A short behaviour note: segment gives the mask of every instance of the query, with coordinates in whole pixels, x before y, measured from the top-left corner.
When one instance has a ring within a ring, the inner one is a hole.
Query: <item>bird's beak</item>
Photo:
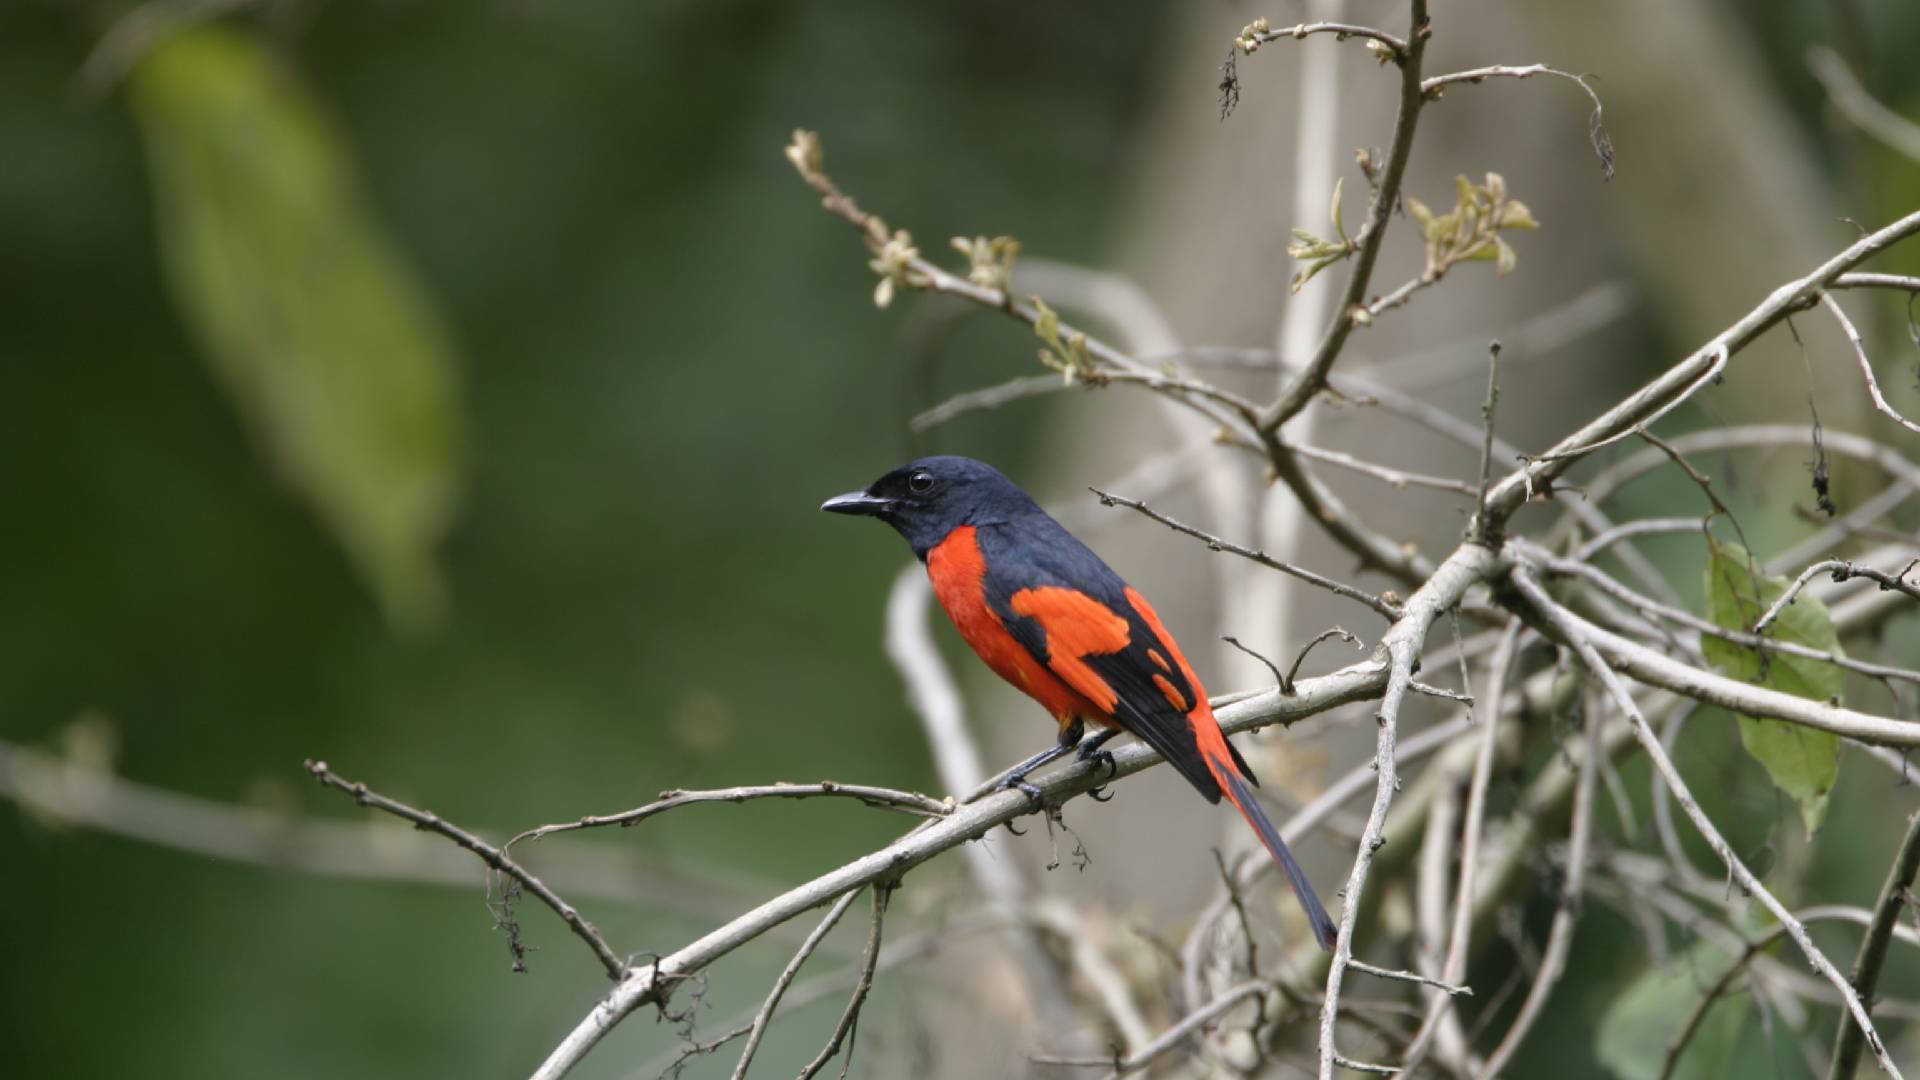
[[[897,508],[897,501],[871,495],[864,491],[856,491],[831,498],[820,506],[823,511],[850,515],[881,516]]]

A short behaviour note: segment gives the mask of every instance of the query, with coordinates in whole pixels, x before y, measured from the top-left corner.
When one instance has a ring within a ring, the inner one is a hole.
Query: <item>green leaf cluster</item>
[[[1358,242],[1347,234],[1344,228],[1342,209],[1343,180],[1337,180],[1331,197],[1330,218],[1337,239],[1322,238],[1302,228],[1293,229],[1294,242],[1287,245],[1286,252],[1290,258],[1308,263],[1306,267],[1294,275],[1290,284],[1290,291],[1297,294],[1304,285],[1324,269],[1346,258],[1358,249]]]
[[[1034,332],[1049,346],[1038,350],[1040,362],[1051,369],[1061,373],[1067,386],[1096,375],[1096,366],[1090,354],[1086,334],[1076,331],[1063,338],[1059,316],[1039,296],[1032,296],[1031,300],[1038,313]]]
[[[1427,277],[1438,278],[1455,264],[1466,261],[1495,261],[1498,275],[1505,276],[1514,270],[1518,256],[1500,233],[1507,230],[1533,230],[1539,226],[1524,203],[1508,197],[1503,176],[1489,172],[1483,185],[1475,185],[1463,175],[1456,177],[1456,203],[1450,211],[1438,215],[1418,199],[1407,196],[1406,209],[1421,226],[1426,247]]]
[[[968,258],[970,265],[968,279],[975,284],[1004,291],[1009,287],[1014,262],[1021,249],[1019,241],[1010,236],[983,237],[977,236],[972,238],[955,237],[950,240],[954,249]]]

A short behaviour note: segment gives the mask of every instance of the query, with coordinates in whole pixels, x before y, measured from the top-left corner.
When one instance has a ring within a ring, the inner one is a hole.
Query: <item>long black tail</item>
[[[1337,927],[1328,914],[1310,882],[1260,805],[1249,783],[1230,762],[1218,761],[1208,754],[1208,764],[1224,793],[1251,826],[1286,876],[1307,917],[1314,936],[1323,949],[1332,952],[1337,938]]]

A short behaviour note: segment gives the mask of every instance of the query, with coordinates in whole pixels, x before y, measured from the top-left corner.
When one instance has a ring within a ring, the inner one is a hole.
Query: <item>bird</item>
[[[1022,790],[1037,803],[1042,793],[1026,779],[1030,773],[1078,748],[1080,759],[1114,763],[1103,744],[1124,730],[1154,748],[1210,803],[1226,798],[1245,819],[1287,878],[1322,949],[1332,950],[1338,932],[1306,875],[1254,795],[1254,772],[1220,728],[1198,676],[1148,601],[1014,483],[992,466],[972,458],[945,455],[920,458],[888,472],[866,488],[826,500],[822,511],[878,518],[899,532],[926,567],[936,597],[965,642],[993,672],[1043,706],[1059,725],[1056,744],[1018,764],[999,786]],[[1103,729],[1087,738],[1089,724]]]

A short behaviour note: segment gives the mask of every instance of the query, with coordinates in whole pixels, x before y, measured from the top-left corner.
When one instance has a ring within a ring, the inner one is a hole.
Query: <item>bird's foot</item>
[[[1079,761],[1092,762],[1098,765],[1103,765],[1107,771],[1106,778],[1111,781],[1117,774],[1117,762],[1112,752],[1095,747],[1089,750],[1082,750],[1078,756]]]
[[[1007,777],[997,785],[997,790],[1018,790],[1025,794],[1035,810],[1046,806],[1044,793],[1042,789],[1028,781],[1025,773],[1017,773]]]

